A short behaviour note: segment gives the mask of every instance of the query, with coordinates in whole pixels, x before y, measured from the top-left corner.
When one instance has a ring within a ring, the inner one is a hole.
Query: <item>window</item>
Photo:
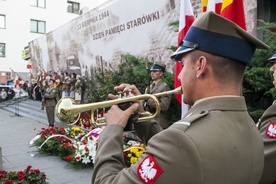
[[[45,8],[46,6],[45,0],[31,0],[31,5],[34,6],[38,7]]]
[[[31,20],[30,25],[30,31],[36,33],[45,33],[46,31],[46,23],[45,21],[35,20]]]
[[[0,28],[5,29],[6,27],[6,19],[5,15],[1,15],[0,13]]]
[[[79,14],[80,7],[79,3],[74,2],[70,1],[67,1],[67,5],[68,3],[67,8],[67,12],[77,14]]]
[[[5,43],[0,43],[0,57],[5,57]]]

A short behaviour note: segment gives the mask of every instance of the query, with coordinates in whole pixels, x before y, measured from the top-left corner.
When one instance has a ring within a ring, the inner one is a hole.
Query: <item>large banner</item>
[[[179,19],[179,0],[138,0],[134,1],[126,0],[117,0],[101,6],[86,13],[73,20],[53,31],[29,43],[31,58],[34,74],[39,70],[50,71],[75,73],[88,76],[93,75],[93,70],[96,66],[105,69],[112,67],[116,67],[122,61],[122,54],[130,54],[137,57],[162,62],[167,65],[166,69],[172,73],[174,69],[174,63],[169,58],[173,51],[169,50],[168,47],[177,45],[177,34],[169,24]]]

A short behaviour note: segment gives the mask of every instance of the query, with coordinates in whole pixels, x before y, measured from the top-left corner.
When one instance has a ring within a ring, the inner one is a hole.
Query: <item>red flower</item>
[[[65,155],[64,160],[69,161],[73,160],[74,158],[74,156],[66,156]]]
[[[4,184],[12,184],[12,181],[11,180],[7,180],[7,182],[6,180]]]
[[[86,152],[89,152],[89,149],[86,147],[84,148]]]
[[[33,167],[29,165],[25,170],[25,172],[27,172]]]
[[[18,176],[18,180],[20,181],[23,181],[25,178],[25,173],[23,171],[19,171],[17,172]]]
[[[65,132],[65,129],[64,128],[60,128],[60,132]]]
[[[7,173],[6,171],[2,170],[0,170],[0,178],[4,178]]]

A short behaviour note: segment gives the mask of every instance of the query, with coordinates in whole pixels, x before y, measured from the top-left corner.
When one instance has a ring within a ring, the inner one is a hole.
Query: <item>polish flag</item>
[[[222,13],[221,12],[222,2],[224,0],[208,0],[207,9],[206,11],[212,11],[218,14]]]
[[[24,80],[17,74],[15,74],[14,81],[13,80],[14,84],[14,87],[17,88],[21,88],[23,86],[24,82]]]
[[[178,46],[180,45],[181,39],[182,41],[187,32],[189,28],[192,24],[194,20],[194,16],[192,6],[190,0],[181,0],[180,9],[179,25],[178,42]],[[178,79],[178,76],[182,69],[182,65],[180,62],[176,62],[175,65],[175,70],[174,87],[176,88],[180,86],[182,85]],[[178,100],[181,105],[182,103],[182,113],[181,117],[183,117],[186,113],[188,110],[189,106],[183,103],[182,97],[183,96],[179,94],[175,94],[176,99]]]
[[[245,30],[246,30],[246,23],[244,11],[244,7],[243,0],[223,0],[223,2],[220,15],[234,22],[238,25]]]

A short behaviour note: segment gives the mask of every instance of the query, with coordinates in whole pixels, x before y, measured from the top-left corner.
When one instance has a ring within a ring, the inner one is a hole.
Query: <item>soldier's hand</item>
[[[107,126],[112,124],[116,124],[122,126],[124,129],[127,124],[128,120],[132,113],[136,111],[139,107],[139,104],[137,103],[133,103],[129,108],[124,111],[119,108],[118,105],[113,105],[108,112],[104,114],[105,119]]]

